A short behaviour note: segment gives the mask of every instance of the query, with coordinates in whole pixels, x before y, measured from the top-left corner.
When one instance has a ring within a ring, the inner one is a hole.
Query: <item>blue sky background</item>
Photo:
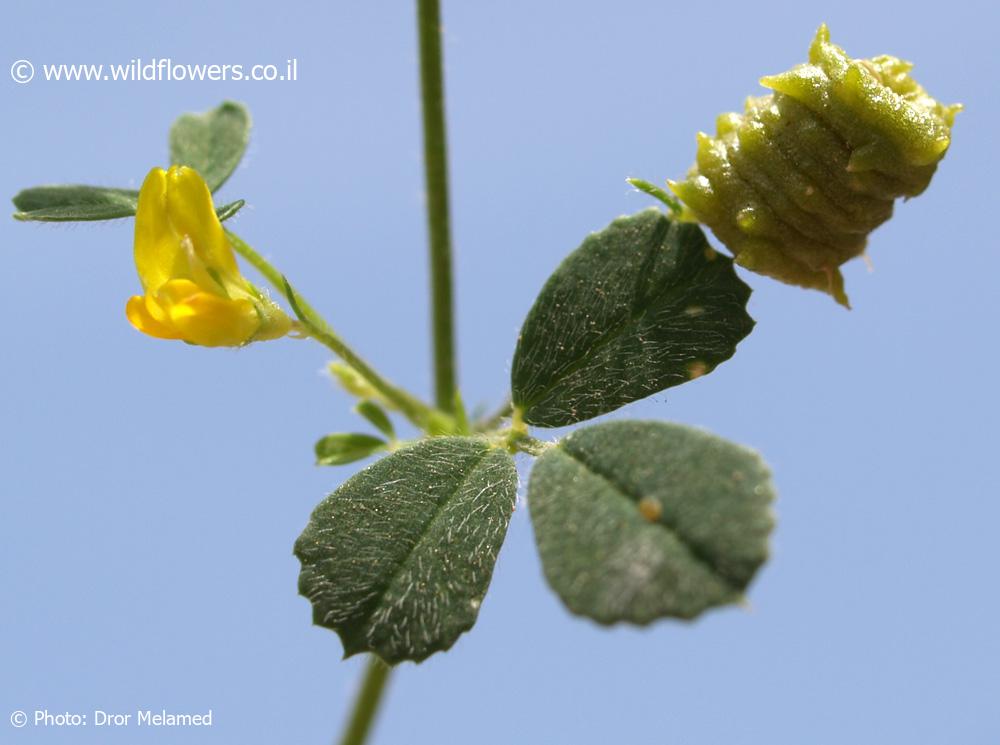
[[[607,630],[569,615],[544,584],[523,502],[515,515],[478,623],[449,653],[397,670],[374,743],[783,745],[899,742],[992,745],[1000,741],[997,545],[1000,481],[996,467],[998,270],[996,215],[998,76],[995,4],[957,1],[928,12],[911,3],[739,4],[513,2],[444,4],[462,382],[467,402],[497,403],[505,393],[518,326],[549,272],[589,232],[652,203],[623,182],[634,175],[657,181],[683,174],[694,158],[695,133],[760,90],[756,79],[802,61],[819,22],[855,57],[889,53],[916,61],[916,77],[942,100],[964,102],[951,150],[926,194],[904,205],[870,240],[873,274],[858,260],[845,269],[854,310],[847,313],[827,298],[748,274],[757,329],[716,373],[615,414],[693,423],[760,450],[773,468],[780,496],[772,559],[750,590],[751,610],[718,610],[693,623]],[[131,260],[132,221],[39,227],[1,219],[0,505],[0,741],[14,743],[325,743],[338,731],[362,667],[360,658],[344,662],[336,635],[310,625],[309,603],[295,594],[298,565],[290,550],[315,504],[352,470],[314,468],[310,446],[320,434],[360,427],[346,398],[318,373],[328,358],[317,345],[289,339],[231,352],[153,341],[127,325],[123,304],[139,287]],[[1,63],[126,63],[134,57],[242,64],[300,61],[297,83],[1,82],[0,194],[51,181],[137,186],[152,165],[166,165],[166,133],[174,116],[233,98],[248,103],[256,120],[250,151],[218,198],[249,200],[233,227],[275,262],[359,350],[390,376],[423,393],[430,390],[425,244],[414,19],[411,3],[53,3],[10,4],[0,31]],[[214,727],[201,731],[9,728],[10,711],[214,710]]]

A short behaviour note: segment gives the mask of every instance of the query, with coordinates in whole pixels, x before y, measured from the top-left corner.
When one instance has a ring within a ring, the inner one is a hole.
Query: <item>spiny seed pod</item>
[[[950,128],[961,105],[942,106],[907,74],[913,65],[891,56],[854,60],[830,41],[828,28],[822,25],[810,47],[808,63],[759,81],[775,93],[747,100],[744,114],[726,113],[718,118],[715,138],[699,132],[696,164],[683,182],[669,182],[670,189],[686,204],[686,215],[707,225],[733,253],[737,264],[787,283],[829,292],[840,304],[849,305],[838,266],[863,253],[868,234],[892,215],[894,199],[922,194],[950,143]]]

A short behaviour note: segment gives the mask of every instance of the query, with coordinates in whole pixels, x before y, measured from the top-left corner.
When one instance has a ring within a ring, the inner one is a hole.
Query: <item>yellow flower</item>
[[[145,295],[130,297],[126,309],[127,317],[135,328],[155,338],[176,339],[203,346],[241,346],[250,342],[282,337],[291,329],[291,321],[282,310],[241,275],[231,246],[215,211],[210,192],[205,182],[194,169],[174,165],[167,172],[157,167],[150,171],[140,191],[135,226],[134,257]]]

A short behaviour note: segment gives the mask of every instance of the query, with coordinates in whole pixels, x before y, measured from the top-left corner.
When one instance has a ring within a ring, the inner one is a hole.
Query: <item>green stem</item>
[[[443,66],[442,59],[440,9],[438,0],[417,0],[418,28],[422,101],[432,304],[433,351],[436,405],[442,410],[451,414],[455,411],[456,376],[451,246],[448,185],[447,148],[444,105]]]
[[[536,457],[543,455],[546,451],[555,446],[556,442],[548,442],[532,437],[524,431],[513,428],[505,430],[501,430],[498,434],[506,446],[509,452],[513,453],[518,452],[523,452]]]
[[[664,189],[642,179],[636,178],[627,178],[626,181],[635,188],[663,202],[669,209],[673,217],[677,218],[681,216],[683,212],[683,208],[679,200],[672,196]]]
[[[259,271],[288,300],[309,336],[327,347],[347,363],[387,400],[393,404],[414,424],[424,430],[429,430],[433,422],[440,419],[441,415],[406,391],[395,386],[381,376],[343,341],[332,328],[290,284],[285,277],[250,246],[232,231],[226,230],[226,234],[235,250]]]
[[[536,457],[543,455],[548,450],[554,446],[554,443],[542,441],[532,437],[524,435],[516,439],[513,444],[516,449]]]
[[[340,745],[363,745],[367,738],[379,706],[391,668],[373,654],[369,659],[351,717],[340,740]]]
[[[510,399],[507,399],[496,411],[491,414],[476,421],[474,425],[474,431],[481,432],[488,432],[497,428],[506,419],[512,416],[513,412],[513,405]]]

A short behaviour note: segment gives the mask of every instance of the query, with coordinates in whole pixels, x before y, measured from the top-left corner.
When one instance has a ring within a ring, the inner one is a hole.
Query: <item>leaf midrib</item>
[[[490,454],[492,450],[488,445],[483,452],[463,476],[448,496],[439,502],[418,539],[400,562],[397,568],[386,582],[381,590],[374,598],[370,600],[361,616],[361,621],[369,626],[369,632],[372,627],[371,620],[377,609],[381,607],[386,596],[407,567],[411,558],[424,543],[432,527],[436,523],[444,509],[461,490]],[[367,631],[364,636],[370,636]]]
[[[692,562],[704,568],[727,588],[735,594],[741,594],[744,587],[731,578],[719,567],[717,562],[712,556],[695,545],[682,533],[676,525],[666,522],[662,516],[655,523],[646,521],[650,525],[657,525],[675,538],[678,543],[686,551]],[[563,445],[558,449],[575,462],[580,464],[586,471],[607,483],[615,493],[619,494],[622,498],[638,509],[638,502],[647,495],[637,494],[632,490],[623,485],[612,476],[598,469],[592,464]]]
[[[628,311],[622,320],[610,328],[599,338],[589,346],[572,362],[567,365],[557,378],[543,387],[529,399],[521,404],[526,411],[550,395],[552,391],[585,366],[596,353],[622,338],[630,327],[638,327],[639,323],[648,313],[654,305],[667,305],[674,295],[680,294],[688,287],[675,281],[662,288],[660,292],[650,294],[648,302],[637,310]],[[695,274],[700,273],[700,268]]]

